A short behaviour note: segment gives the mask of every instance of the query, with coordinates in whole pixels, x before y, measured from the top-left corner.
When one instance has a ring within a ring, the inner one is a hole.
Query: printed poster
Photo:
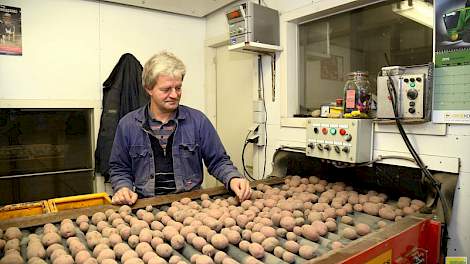
[[[13,55],[22,55],[22,45],[21,22],[21,9],[16,7],[0,5],[0,54]]]

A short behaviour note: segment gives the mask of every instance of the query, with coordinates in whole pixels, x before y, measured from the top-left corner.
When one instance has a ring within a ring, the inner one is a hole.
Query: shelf
[[[282,51],[282,48],[279,46],[254,42],[243,42],[237,44],[231,45],[227,48],[231,51],[234,51],[250,53],[262,53],[264,54],[269,53],[273,53],[278,51]]]

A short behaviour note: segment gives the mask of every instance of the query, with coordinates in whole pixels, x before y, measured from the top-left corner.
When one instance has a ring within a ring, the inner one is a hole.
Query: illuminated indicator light
[[[234,11],[229,13],[228,12],[227,16],[230,20],[231,19],[237,18],[241,16],[241,13],[238,11]]]
[[[344,129],[340,129],[340,132],[339,130],[340,135],[344,136],[346,134],[346,130]]]
[[[322,133],[326,135],[328,133],[328,129],[326,128],[322,128]]]
[[[330,128],[330,133],[331,135],[335,135],[336,133],[336,129],[334,128]]]
[[[416,84],[414,83],[410,83],[410,87],[415,87]]]

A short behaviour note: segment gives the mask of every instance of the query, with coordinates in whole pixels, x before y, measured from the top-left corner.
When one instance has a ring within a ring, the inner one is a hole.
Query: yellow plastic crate
[[[111,204],[111,200],[107,193],[103,192],[103,193],[90,194],[73,196],[57,198],[48,200],[48,204],[51,212],[57,212],[65,210],[75,209],[101,205]]]
[[[3,206],[0,207],[0,220],[4,220],[8,219],[15,218],[45,214],[51,212],[47,201],[45,199],[44,201],[32,202],[22,203]]]

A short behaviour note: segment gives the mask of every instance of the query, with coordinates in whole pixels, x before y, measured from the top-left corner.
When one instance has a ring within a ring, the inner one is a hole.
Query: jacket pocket
[[[199,145],[197,144],[189,144],[183,143],[179,145],[181,156],[184,158],[192,158],[197,156],[199,149]]]
[[[133,145],[135,146],[130,146],[129,153],[131,160],[132,171],[134,179],[134,183],[136,188],[142,188],[148,180],[149,175],[150,153],[148,149],[144,146],[138,145]]]

